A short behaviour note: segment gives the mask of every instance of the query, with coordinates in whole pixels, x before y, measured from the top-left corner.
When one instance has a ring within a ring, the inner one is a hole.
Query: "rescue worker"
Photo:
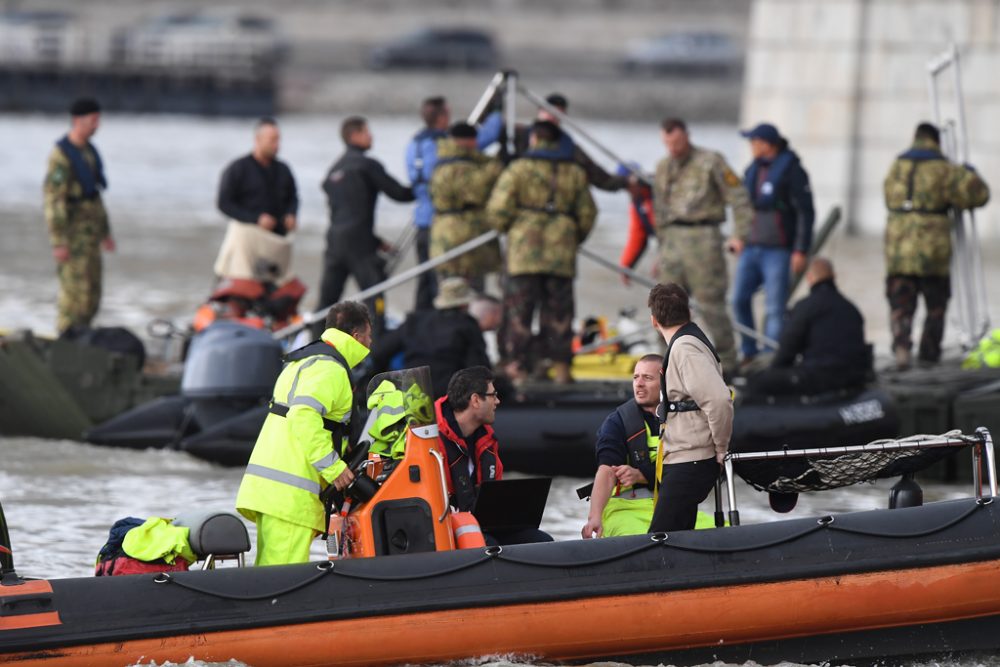
[[[437,160],[429,186],[434,215],[431,230],[430,257],[436,257],[488,231],[489,226],[485,218],[484,208],[503,167],[499,159],[486,157],[476,149],[476,129],[466,123],[457,123],[449,129],[449,136],[439,141]],[[455,276],[463,278],[478,292],[484,291],[486,274],[498,271],[501,265],[500,243],[496,239],[437,267],[438,281]]]
[[[430,258],[431,238],[431,227],[434,215],[434,210],[429,189],[429,184],[436,166],[438,153],[438,143],[448,135],[447,131],[451,121],[451,111],[446,99],[440,95],[423,99],[420,114],[425,126],[410,140],[405,153],[405,165],[417,203],[414,212],[413,221],[416,228],[416,248],[418,264],[425,262]],[[436,294],[436,278],[434,272],[424,272],[418,279],[415,309],[429,309]],[[494,138],[477,142],[477,148],[482,149],[495,141],[495,135],[504,123],[499,113],[490,118],[490,128],[482,130]]]
[[[372,359],[375,372],[382,372],[388,368],[393,357],[401,352],[403,356],[402,364],[403,368],[430,367],[434,397],[445,396],[450,378],[458,370],[471,366],[491,366],[479,322],[468,313],[468,307],[475,297],[466,280],[457,276],[441,281],[433,310],[416,310],[410,313],[400,327],[386,332],[380,339],[373,352]]]
[[[60,335],[89,328],[99,309],[102,290],[102,266],[101,249],[113,253],[115,247],[101,193],[107,186],[102,160],[96,148],[90,141],[99,128],[101,107],[93,98],[79,98],[70,107],[71,124],[68,133],[58,141],[49,156],[44,185],[44,213],[60,286],[57,304],[57,329]]]
[[[719,468],[727,454],[733,427],[733,406],[731,393],[722,376],[722,368],[718,354],[703,331],[691,321],[688,295],[680,285],[672,284],[657,284],[649,293],[652,324],[668,345],[660,377],[663,413],[658,415],[662,424],[660,451],[657,461],[658,494],[649,532],[664,532],[693,529],[696,525],[699,505],[713,489],[719,474]]]
[[[367,356],[372,343],[372,328],[369,313],[361,303],[347,301],[335,305],[327,314],[326,328],[319,340],[286,355],[286,365],[276,381],[269,412],[256,442],[240,486],[236,505],[239,512],[257,525],[257,565],[308,562],[310,542],[325,529],[325,509],[319,495],[330,485],[342,492],[354,478],[345,461],[353,405],[351,371]]]
[[[908,367],[912,359],[912,322],[919,294],[923,295],[927,313],[918,350],[918,361],[934,364],[940,360],[947,305],[951,293],[950,276],[952,209],[970,209],[984,206],[990,198],[989,187],[971,166],[951,163],[941,152],[939,129],[929,123],[920,123],[916,129],[912,146],[894,161],[884,181],[884,197],[889,214],[885,235],[886,293],[889,303],[894,356],[899,367]]]
[[[779,346],[770,367],[747,377],[747,392],[754,394],[810,394],[864,386],[871,371],[872,363],[870,348],[865,340],[864,319],[857,307],[841,294],[836,285],[833,265],[827,258],[816,257],[810,263],[805,276],[811,292],[793,307],[782,330]]]
[[[597,434],[596,453],[598,468],[592,489],[588,519],[582,530],[582,538],[621,536],[647,533],[652,518],[654,506],[655,467],[659,446],[659,422],[656,416],[656,408],[659,403],[659,375],[663,357],[656,354],[649,354],[640,358],[635,364],[633,376],[633,398],[622,404],[605,419]],[[697,527],[712,527],[714,521],[708,514],[699,513]]]
[[[765,295],[765,314],[764,333],[774,341],[780,339],[790,287],[790,274],[800,274],[805,270],[812,241],[812,233],[815,216],[809,178],[798,157],[772,124],[764,123],[740,134],[749,139],[753,161],[745,172],[744,183],[754,209],[748,237],[730,239],[728,249],[739,257],[733,289],[734,310],[738,322],[752,331],[755,327],[752,305],[753,294],[763,285]],[[757,340],[743,333],[741,345],[744,366],[748,364],[759,352]]]
[[[330,220],[318,308],[323,308],[339,301],[348,277],[352,275],[362,290],[386,280],[384,261],[378,255],[379,250],[387,251],[391,247],[374,234],[376,200],[380,192],[397,201],[408,202],[415,200],[412,189],[399,183],[387,173],[381,163],[365,154],[373,144],[372,136],[365,118],[353,116],[344,120],[341,127],[341,136],[346,147],[344,154],[332,165],[321,185],[328,198]],[[372,316],[375,333],[381,332],[384,318],[384,297],[380,295],[366,301]]]
[[[659,280],[664,283],[674,282],[683,286],[698,302],[699,311],[727,373],[735,372],[737,364],[732,324],[726,305],[727,266],[722,253],[723,241],[720,226],[726,219],[726,205],[732,210],[734,239],[746,239],[752,213],[747,193],[741,181],[720,154],[691,144],[684,120],[670,118],[661,122],[661,137],[669,155],[657,165],[654,181],[654,212],[660,251]]]
[[[483,365],[460,370],[451,377],[446,395],[434,402],[440,445],[447,462],[446,474],[450,504],[460,512],[471,511],[475,503],[477,487],[484,481],[502,479],[503,469],[498,450],[499,446],[492,426],[496,411],[500,404],[500,396],[495,387],[493,373]],[[488,544],[512,544],[532,542],[552,541],[552,537],[537,528],[484,535]]]
[[[552,360],[556,382],[571,382],[570,367],[574,305],[573,284],[578,246],[587,238],[595,221],[597,209],[588,187],[584,170],[577,163],[565,161],[558,155],[559,128],[550,122],[540,121],[533,125],[530,151],[506,168],[496,184],[487,207],[492,224],[507,237],[507,277],[504,296],[506,313],[504,337],[505,355],[513,362],[508,370],[512,379],[523,379],[527,373],[540,370],[542,360]],[[539,335],[533,339],[531,325],[536,310],[539,314]]]

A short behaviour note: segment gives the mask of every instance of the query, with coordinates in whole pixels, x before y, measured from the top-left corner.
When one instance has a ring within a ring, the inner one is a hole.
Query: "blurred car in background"
[[[274,23],[270,18],[224,9],[215,11],[163,14],[117,31],[112,40],[112,57],[115,62],[127,67],[150,69],[183,69],[187,71],[229,75],[234,78],[249,79],[270,75],[273,68],[286,59],[289,49],[288,42],[280,36]]]
[[[740,69],[744,56],[743,51],[732,37],[724,33],[707,31],[675,32],[638,42],[628,49],[620,64],[627,71],[730,74]]]
[[[368,65],[375,70],[396,67],[415,67],[481,69],[497,69],[499,61],[499,55],[492,35],[485,31],[472,28],[424,28],[372,49],[368,57]]]

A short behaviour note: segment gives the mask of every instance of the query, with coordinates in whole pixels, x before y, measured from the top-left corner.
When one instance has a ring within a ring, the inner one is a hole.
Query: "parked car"
[[[660,71],[712,73],[729,73],[739,69],[743,59],[743,51],[730,36],[724,33],[703,31],[704,32],[677,32],[642,41],[629,48],[621,64],[628,71]]]
[[[368,63],[374,70],[395,67],[421,67],[483,69],[497,69],[500,58],[492,35],[482,30],[462,28],[425,28],[374,48],[369,54]]]

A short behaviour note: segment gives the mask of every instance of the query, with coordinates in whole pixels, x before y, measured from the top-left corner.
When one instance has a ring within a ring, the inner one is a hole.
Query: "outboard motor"
[[[222,421],[236,416],[265,401],[270,397],[274,383],[282,367],[282,347],[269,332],[232,322],[221,321],[211,325],[193,339],[184,368],[181,386],[182,395],[191,401],[190,408],[202,431]]]

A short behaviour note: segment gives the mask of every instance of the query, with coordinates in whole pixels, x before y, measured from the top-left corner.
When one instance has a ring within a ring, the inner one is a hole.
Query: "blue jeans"
[[[752,304],[753,295],[762,285],[765,290],[765,312],[764,334],[777,342],[781,333],[789,290],[791,250],[783,248],[753,245],[747,245],[739,257],[733,288],[734,313],[737,321],[742,325],[751,329],[755,329]],[[757,340],[745,334],[741,334],[741,351],[744,358],[750,358],[759,353]]]

